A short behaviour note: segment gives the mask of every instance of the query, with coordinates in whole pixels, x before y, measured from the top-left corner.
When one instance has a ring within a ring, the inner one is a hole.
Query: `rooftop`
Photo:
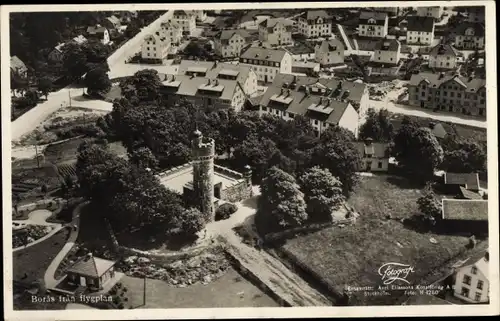
[[[488,221],[488,200],[471,200],[449,199],[444,199],[442,211],[443,211],[443,219],[452,220],[480,221]]]
[[[104,33],[107,29],[105,27],[98,25],[94,26],[89,26],[87,29],[87,33],[94,34],[100,33]]]
[[[78,261],[71,267],[67,271],[90,277],[99,277],[103,275],[107,271],[116,263],[109,260],[99,258],[92,255],[87,255]]]
[[[293,26],[294,22],[294,21],[283,17],[280,17],[276,18],[269,18],[259,23],[259,27],[273,28],[277,25],[275,24],[281,24],[286,27],[290,27]]]
[[[309,10],[305,15],[305,19],[309,21],[314,21],[318,19],[319,18],[321,18],[325,20],[331,20],[332,18],[326,11],[322,10]]]
[[[483,24],[479,23],[470,23],[464,22],[466,23],[462,23],[456,28],[456,33],[460,35],[465,35],[466,31],[470,29],[474,30],[473,31],[473,35],[476,36],[483,37],[485,34],[485,28]]]
[[[406,18],[407,20],[407,31],[433,32],[432,31],[434,26],[434,18],[430,17],[414,16],[410,16]]]
[[[386,12],[371,11],[362,11],[360,14],[359,19],[359,23],[362,24],[369,24],[369,21],[373,19],[377,25],[381,25],[385,24],[385,23],[388,18],[388,16]]]
[[[246,51],[241,54],[240,59],[251,59],[264,60],[274,62],[281,62],[287,52],[283,50],[277,49],[271,49],[256,47],[249,47]]]
[[[439,44],[434,47],[431,50],[429,54],[432,56],[444,55],[445,56],[449,55],[457,57],[458,56],[458,52],[449,44]]]
[[[474,266],[480,271],[482,272],[485,277],[489,279],[489,257],[488,259],[489,254],[488,252],[482,251],[468,258],[459,268],[462,268]]]
[[[389,51],[400,51],[401,47],[401,45],[399,41],[395,39],[383,39],[376,43],[374,50]]]
[[[376,158],[388,158],[389,156],[387,150],[388,152],[388,144],[386,143],[374,142],[369,143],[365,142],[354,142],[355,147],[357,148],[361,156],[362,155],[371,155]]]
[[[441,85],[446,84],[450,82],[454,82],[460,85],[465,88],[469,92],[476,92],[481,89],[485,87],[486,83],[485,79],[475,78],[469,77],[469,78],[457,75],[442,75],[438,73],[421,73],[417,74],[413,74],[408,85],[417,86],[423,81],[427,82],[431,86],[438,89]]]
[[[452,173],[448,172],[444,174],[444,183],[448,185],[461,185],[465,187],[466,189],[474,191],[478,191],[480,187],[479,182],[479,178],[477,173]]]
[[[460,187],[460,193],[461,193],[463,198],[465,199],[474,200],[481,200],[483,199],[481,195],[478,193],[468,190],[465,188],[461,186]]]
[[[252,36],[251,35],[247,30],[243,29],[233,29],[229,30],[223,30],[219,32],[215,37],[221,40],[221,42],[226,43],[236,34],[240,35],[242,38],[248,41],[251,40]]]
[[[10,62],[10,68],[15,69],[19,69],[26,68],[26,66],[23,61],[16,56],[12,56]]]
[[[322,51],[323,52],[340,51],[344,51],[344,46],[342,42],[340,40],[336,39],[332,39],[330,40],[325,40],[319,45],[318,46],[318,50]]]
[[[205,77],[196,77],[185,75],[166,75],[166,79],[161,83],[170,90],[174,90],[172,93],[183,96],[194,96],[207,94],[211,94],[207,92],[212,90],[214,94],[217,94],[217,99],[232,100],[238,85],[237,80],[217,79],[212,79]],[[175,79],[171,78],[175,77]]]

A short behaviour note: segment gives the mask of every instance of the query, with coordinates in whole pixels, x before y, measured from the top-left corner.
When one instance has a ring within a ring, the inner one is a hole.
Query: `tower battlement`
[[[192,155],[195,161],[197,157],[210,156],[214,156],[215,154],[215,142],[213,139],[207,138],[203,138],[198,141],[195,139],[192,143]]]

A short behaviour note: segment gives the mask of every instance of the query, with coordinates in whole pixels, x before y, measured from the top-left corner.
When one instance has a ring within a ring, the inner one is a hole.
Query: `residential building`
[[[114,266],[116,262],[95,257],[91,254],[88,254],[73,264],[67,271],[67,275],[66,279],[68,283],[88,288],[91,291],[97,291],[102,290],[105,285],[114,278],[115,274]]]
[[[383,39],[376,43],[374,50],[373,62],[390,65],[396,65],[399,63],[401,52],[401,45],[399,41],[395,39]]]
[[[170,47],[170,43],[167,38],[161,36],[160,32],[158,31],[151,35],[146,36],[142,45],[141,52],[141,57],[144,59],[159,60],[163,60],[168,56],[168,52]]]
[[[66,44],[66,43],[60,43],[49,53],[48,58],[49,60],[55,62],[61,62],[64,56],[63,51],[63,49]],[[71,41],[67,43],[73,43],[80,45],[82,45],[88,41],[83,35],[79,35],[71,40]]]
[[[107,45],[110,41],[110,37],[108,29],[99,24],[95,26],[91,26],[87,28],[87,33],[89,38],[94,38],[98,40],[103,44]]]
[[[327,12],[323,10],[310,10],[305,13],[298,18],[298,31],[303,35],[308,38],[317,37],[330,37],[332,33],[332,22],[333,20],[331,16],[329,16]]]
[[[205,20],[207,17],[207,15],[205,11],[203,10],[195,10],[196,20],[201,22],[205,21]]]
[[[383,12],[369,11],[361,11],[359,19],[359,36],[365,37],[378,38],[385,38],[388,33],[388,17],[387,13]]]
[[[444,184],[448,187],[447,191],[452,192],[457,191],[461,187],[471,191],[478,192],[480,189],[479,177],[477,173],[457,173],[445,172],[444,175]]]
[[[12,56],[10,60],[10,70],[19,77],[26,78],[28,73],[28,69],[24,62],[16,56]]]
[[[251,43],[251,37],[249,33],[244,29],[233,29],[231,30],[222,30],[215,36],[214,49],[217,55],[224,58],[233,57],[240,57],[241,51]]]
[[[290,54],[284,50],[278,49],[269,49],[258,47],[250,47],[242,53],[239,59],[240,64],[252,67],[257,76],[257,80],[266,83],[273,82],[276,75],[281,73],[290,74],[292,71],[292,58]]]
[[[172,18],[167,22],[173,22],[181,27],[184,35],[192,35],[194,31],[196,28],[196,15],[195,13],[191,11],[179,10],[174,10]]]
[[[168,42],[172,45],[176,45],[177,46],[182,42],[183,32],[181,27],[175,23],[171,22],[164,22],[161,24],[160,31],[160,35],[164,38],[166,38]]]
[[[455,268],[455,273],[454,296],[467,302],[474,303],[485,303],[489,302],[489,253],[482,252],[469,258],[460,266]]]
[[[443,14],[443,7],[435,6],[431,7],[416,7],[416,15],[422,17],[430,17],[434,19],[435,20],[440,20]]]
[[[484,49],[485,45],[485,28],[483,24],[479,23],[462,23],[458,28],[456,32],[455,41],[455,47],[462,49],[469,50],[480,50]]]
[[[296,73],[308,75],[313,75],[320,72],[320,64],[316,62],[310,61],[294,61],[296,60],[292,61],[292,73]]]
[[[320,63],[321,66],[325,66],[340,65],[344,63],[344,52],[345,48],[341,40],[335,39],[331,40],[325,40],[319,44],[315,46],[315,60]]]
[[[102,22],[102,23],[104,27],[106,27],[109,31],[113,30],[114,31],[119,31],[121,27],[121,21],[117,16],[113,15],[108,17]]]
[[[442,124],[440,123],[429,122],[428,128],[430,129],[432,134],[439,140],[445,139],[448,134],[448,133]]]
[[[269,18],[259,23],[258,27],[259,35],[259,41],[264,42],[272,46],[279,46],[283,45],[292,44],[292,30],[294,22],[292,20],[284,18]]]
[[[430,109],[435,109],[444,110],[452,112],[486,117],[486,81],[480,78],[464,77],[457,75],[446,75],[443,73],[421,73],[412,75],[408,88],[409,92],[409,105]]]
[[[355,142],[354,145],[358,150],[361,156],[361,161],[359,171],[374,172],[384,172],[388,171],[389,161],[388,143],[374,142],[373,143],[372,139],[367,139],[366,141],[360,142]]]
[[[407,33],[406,40],[407,44],[412,45],[412,44],[419,45],[424,45],[431,46],[434,38],[434,19],[431,17],[409,16],[411,17],[407,17]]]
[[[466,11],[467,11],[467,21],[470,22],[475,22],[484,23],[485,21],[485,7],[483,6],[475,6],[473,7],[468,7]]]
[[[453,69],[457,68],[457,62],[458,52],[449,44],[439,44],[432,48],[429,54],[429,67],[439,69]]]
[[[448,233],[453,233],[457,235],[462,235],[468,237],[475,234],[475,237],[483,237],[488,235],[488,200],[456,199],[446,198],[442,200],[442,218],[438,220],[438,223],[445,228]]]

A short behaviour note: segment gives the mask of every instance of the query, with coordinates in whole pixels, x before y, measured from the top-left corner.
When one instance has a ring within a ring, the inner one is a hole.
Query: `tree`
[[[189,208],[182,211],[181,216],[176,219],[176,225],[180,231],[180,235],[181,234],[188,236],[193,236],[204,228],[206,224],[206,221],[201,212],[196,208]]]
[[[102,67],[97,67],[87,72],[84,81],[86,88],[87,86],[87,91],[90,95],[107,93],[111,88],[112,85],[106,70]]]
[[[51,79],[48,77],[43,77],[38,80],[38,84],[37,86],[38,90],[42,93],[43,97],[44,95],[46,100],[48,95],[48,94],[52,89],[53,84]]]
[[[403,124],[395,136],[392,151],[398,162],[407,172],[412,178],[420,180],[424,182],[431,180],[434,174],[434,170],[440,165],[443,160],[443,151],[439,143],[436,138],[428,128],[421,128],[417,125],[407,120]]]
[[[435,195],[429,187],[427,187],[423,195],[417,200],[417,204],[420,212],[424,214],[424,217],[428,220],[433,223],[441,217],[442,213],[441,204]]]
[[[78,80],[84,74],[88,71],[87,60],[87,55],[84,47],[78,44],[72,43],[67,43],[63,48],[63,65],[66,74],[69,79],[74,80]]]
[[[260,216],[259,222],[263,222],[264,216],[269,225],[281,228],[288,228],[302,225],[307,219],[306,205],[304,199],[304,195],[300,190],[293,176],[275,167],[273,167],[267,170],[260,186],[261,190],[261,196],[258,202],[258,216]]]
[[[463,141],[458,141],[455,148],[450,150],[446,150],[444,154],[444,159],[441,168],[446,171],[451,172],[462,173],[481,172],[486,170],[487,156],[486,152],[482,146],[476,142],[471,140],[467,140]]]
[[[386,109],[379,110],[377,113],[373,108],[369,108],[367,112],[366,120],[364,124],[360,127],[360,138],[365,139],[370,138],[378,142],[388,142],[392,139],[394,132],[392,123],[390,122],[389,113]]]
[[[201,58],[205,59],[211,56],[210,52],[211,48],[212,49],[210,44],[208,43],[203,45],[198,42],[194,41],[192,41],[184,48],[183,53],[188,56]],[[207,45],[208,44],[209,48]]]
[[[235,166],[242,169],[247,165],[251,166],[253,169],[254,178],[258,183],[267,168],[267,165],[272,156],[279,151],[273,141],[267,138],[261,138],[256,135],[252,135],[240,145],[236,147],[233,153],[233,158]]]
[[[133,76],[126,79],[120,83],[120,88],[124,97],[131,101],[142,102],[149,102],[156,101],[159,97],[159,90],[161,86],[161,82],[157,71],[153,69],[147,69],[136,72]]]
[[[148,168],[154,172],[158,169],[158,161],[151,151],[148,147],[142,147],[135,150],[133,151],[130,156],[130,162],[135,165],[142,168]]]
[[[312,150],[311,166],[318,166],[329,170],[331,174],[339,179],[342,184],[344,196],[348,196],[358,181],[356,173],[360,165],[361,157],[358,150],[353,143],[355,139],[353,134],[349,131],[339,126],[330,126],[321,136],[319,144]]]
[[[304,193],[307,206],[307,210],[310,220],[318,222],[327,222],[332,220],[332,211],[338,209],[339,207],[345,200],[342,189],[342,183],[326,169],[322,169],[319,167],[314,167],[310,169],[299,178],[299,184],[303,193]]]
[[[35,106],[37,103],[39,99],[39,95],[37,91],[35,90],[29,90],[25,93],[24,97],[30,102],[30,105]]]

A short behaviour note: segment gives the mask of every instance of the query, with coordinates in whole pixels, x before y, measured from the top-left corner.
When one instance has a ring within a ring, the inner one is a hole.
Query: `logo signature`
[[[410,273],[415,273],[413,266],[405,264],[390,262],[392,263],[387,263],[381,266],[378,270],[379,275],[382,277],[383,284],[386,285],[394,283],[396,281],[401,281],[407,284],[411,284],[407,279]]]

